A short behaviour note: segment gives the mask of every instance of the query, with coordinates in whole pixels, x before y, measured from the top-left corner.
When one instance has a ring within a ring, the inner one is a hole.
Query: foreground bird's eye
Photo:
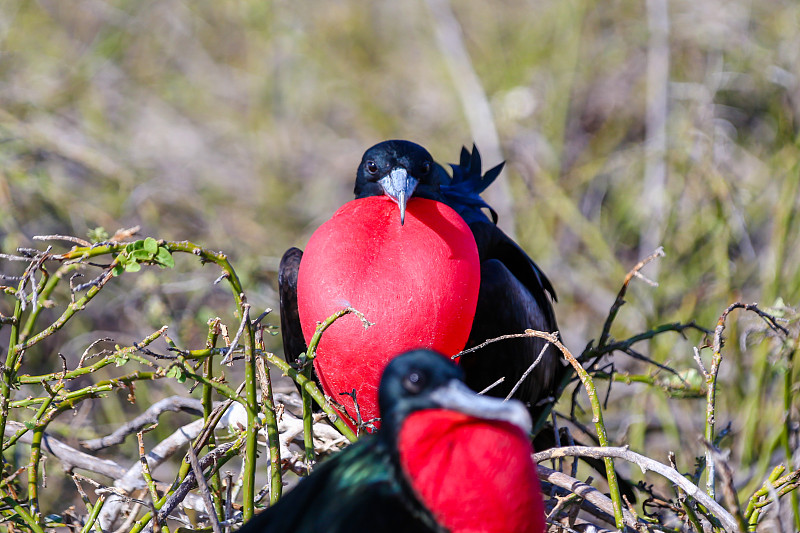
[[[367,171],[371,174],[375,174],[378,170],[378,166],[377,165],[374,161],[370,160],[369,159],[366,163],[366,167]]]
[[[421,167],[421,171],[423,174],[427,174],[430,172],[431,168],[431,163],[426,161],[422,163]]]
[[[407,391],[415,394],[421,391],[425,383],[425,376],[421,373],[417,371],[412,371],[404,377],[403,386]]]

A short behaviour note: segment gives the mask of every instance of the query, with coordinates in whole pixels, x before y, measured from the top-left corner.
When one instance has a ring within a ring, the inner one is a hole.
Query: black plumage
[[[504,402],[475,395],[463,386],[463,371],[440,354],[427,350],[416,350],[398,356],[387,365],[380,384],[379,401],[383,422],[380,432],[367,436],[317,466],[311,475],[280,499],[276,505],[257,515],[240,529],[240,533],[335,533],[375,531],[385,533],[446,533],[445,529],[437,523],[432,512],[420,502],[402,470],[398,441],[403,422],[412,413],[428,409],[449,409],[491,420],[501,420],[529,428],[530,420],[522,407],[513,402]]]
[[[497,215],[479,195],[500,173],[503,163],[481,174],[481,159],[477,148],[462,151],[459,164],[452,166],[452,179],[423,147],[408,141],[392,140],[377,144],[366,151],[358,168],[354,191],[356,199],[387,194],[401,206],[401,224],[407,200],[415,196],[443,202],[460,214],[468,224],[475,238],[481,263],[481,287],[474,321],[466,348],[474,347],[487,340],[504,335],[521,333],[527,328],[551,332],[558,330],[551,301],[556,298],[554,289],[547,278],[526,253],[496,225]],[[537,338],[522,338],[497,342],[461,357],[467,384],[474,390],[481,390],[503,377],[504,381],[490,391],[491,395],[505,397],[542,352],[546,342]],[[306,349],[297,309],[296,282],[302,251],[292,247],[282,258],[279,275],[281,319],[285,356],[291,363]],[[534,369],[516,390],[513,397],[528,405],[532,412],[538,412],[541,402],[555,395],[563,366],[556,348],[549,346]],[[492,219],[485,214],[484,209],[489,209]]]

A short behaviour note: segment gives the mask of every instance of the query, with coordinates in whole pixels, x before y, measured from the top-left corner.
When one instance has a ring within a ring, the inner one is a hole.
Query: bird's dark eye
[[[425,384],[426,380],[424,374],[418,371],[411,371],[404,377],[403,382],[403,387],[409,392],[415,394],[419,393],[423,388]]]
[[[370,160],[368,160],[365,165],[367,170],[370,174],[375,174],[378,170],[378,166],[374,161]]]
[[[421,166],[421,170],[422,174],[427,174],[430,172],[431,168],[431,163],[426,161],[427,162],[423,162]]]

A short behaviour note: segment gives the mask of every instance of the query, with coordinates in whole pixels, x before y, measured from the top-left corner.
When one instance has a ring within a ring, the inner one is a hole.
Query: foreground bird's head
[[[541,533],[544,529],[544,510],[535,465],[531,458],[532,449],[528,436],[532,425],[529,413],[522,403],[477,395],[464,384],[462,370],[445,357],[429,350],[416,350],[399,356],[391,361],[384,372],[378,396],[384,422],[377,437],[383,439],[417,499],[440,526],[453,533],[480,531],[486,533]]]
[[[390,361],[383,373],[379,390],[379,404],[383,423],[382,427],[390,432],[397,432],[405,419],[414,412],[430,409],[442,409],[456,412],[482,419],[509,422],[520,428],[527,433],[531,431],[531,420],[528,411],[520,402],[514,401],[504,402],[495,398],[478,395],[466,386],[462,369],[444,356],[426,348],[405,353]]]
[[[437,166],[429,152],[421,146],[406,140],[388,140],[375,145],[366,151],[358,168],[354,192],[357,198],[386,195],[397,203],[400,209],[400,222],[404,223],[406,204],[412,196],[435,198],[439,191]]]

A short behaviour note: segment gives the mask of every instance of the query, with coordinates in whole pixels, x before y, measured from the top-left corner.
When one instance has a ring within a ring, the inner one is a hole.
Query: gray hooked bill
[[[525,433],[531,433],[532,423],[529,412],[522,403],[516,400],[505,401],[501,399],[479,395],[467,387],[462,381],[453,380],[435,390],[431,393],[430,397],[433,402],[443,408],[484,419],[503,421],[519,426]]]
[[[395,167],[390,173],[379,180],[378,182],[381,186],[385,194],[397,203],[400,209],[400,217],[401,225],[404,225],[404,220],[407,202],[413,194],[419,182],[420,181],[408,174],[407,170],[401,167]]]

